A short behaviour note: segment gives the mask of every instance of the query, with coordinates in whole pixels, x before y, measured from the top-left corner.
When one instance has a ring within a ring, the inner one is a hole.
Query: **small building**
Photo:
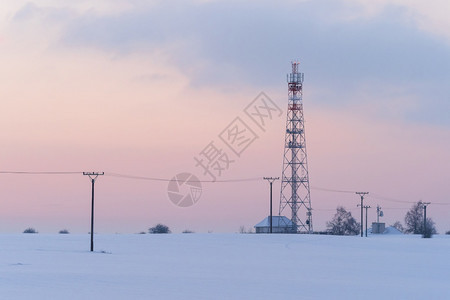
[[[372,225],[372,227],[370,231],[370,234],[381,234],[385,235],[404,234],[396,228],[392,226],[385,227],[385,223],[381,223],[373,222]]]
[[[291,220],[284,216],[272,216],[272,233],[295,233],[294,226],[293,222]],[[270,223],[269,221],[270,217],[271,216],[267,217],[259,223],[254,226],[256,233],[270,233]]]
[[[385,223],[381,223],[373,222],[372,225],[372,234],[380,234],[384,233],[385,229]]]

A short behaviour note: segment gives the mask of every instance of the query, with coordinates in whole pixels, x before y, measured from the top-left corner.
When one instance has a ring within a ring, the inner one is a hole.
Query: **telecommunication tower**
[[[292,62],[292,73],[287,75],[288,89],[288,104],[283,164],[281,186],[281,190],[279,214],[281,215],[283,211],[291,209],[291,220],[293,224],[293,232],[302,233],[311,233],[313,229],[312,220],[309,179],[307,162],[306,139],[305,141],[302,89],[304,74],[299,72],[299,62]]]

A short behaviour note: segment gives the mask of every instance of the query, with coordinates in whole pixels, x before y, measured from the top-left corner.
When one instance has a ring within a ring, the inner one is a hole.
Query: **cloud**
[[[406,16],[405,21],[410,23],[413,22],[416,27],[422,30],[437,36],[445,38],[448,44],[450,41],[450,20],[447,13],[450,9],[450,3],[445,0],[435,0],[431,2],[426,2],[419,0],[381,0],[375,1],[353,0],[346,0],[347,3],[353,6],[352,14],[346,16],[350,18],[375,18],[388,7],[396,7],[401,8]]]
[[[14,20],[17,21],[21,21],[26,20],[32,18],[41,10],[36,4],[30,2],[26,4],[14,15]]]
[[[188,77],[192,88],[242,89],[250,86],[261,91],[285,86],[285,75],[289,70],[289,60],[299,58],[302,62],[302,69],[306,74],[306,89],[315,94],[314,105],[350,107],[359,103],[372,103],[376,107],[383,102],[389,109],[392,98],[399,98],[390,91],[404,91],[401,101],[411,101],[402,115],[406,120],[450,125],[444,113],[449,108],[450,52],[448,41],[440,34],[422,28],[435,28],[427,21],[440,14],[436,8],[420,10],[423,6],[419,2],[385,1],[369,4],[365,1],[344,1],[290,1],[284,7],[269,1],[248,2],[224,1],[179,1],[175,2],[159,1],[150,2],[132,1],[128,6],[112,5],[113,9],[107,10],[105,5],[89,6],[85,2],[76,7],[43,7],[28,3],[18,14],[17,22],[24,22],[23,18],[38,14],[44,19],[53,21],[60,29],[53,42],[54,47],[70,49],[96,49],[118,57],[144,53],[162,60]]]

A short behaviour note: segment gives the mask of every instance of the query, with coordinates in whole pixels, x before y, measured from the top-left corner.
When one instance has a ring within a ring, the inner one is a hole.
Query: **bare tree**
[[[435,223],[431,218],[427,218],[426,223],[426,228],[423,232],[423,237],[426,238],[431,238],[433,234],[437,234],[437,231],[435,227]]]
[[[426,226],[427,230],[424,233],[424,220],[423,207],[423,203],[424,202],[420,201],[415,204],[410,209],[405,216],[405,223],[406,227],[404,231],[405,233],[420,234],[424,234],[424,236],[431,237],[432,234],[436,234],[437,232],[435,227],[435,223],[433,222],[431,218],[427,218],[426,222]]]
[[[340,206],[337,209],[336,213],[331,221],[327,223],[327,229],[331,234],[336,235],[356,235],[360,233],[360,224],[352,217],[351,212],[346,211],[344,207]]]
[[[423,221],[423,206],[421,201],[420,201],[415,204],[410,209],[405,216],[405,223],[406,227],[405,229],[405,233],[420,234],[422,233]]]
[[[401,232],[403,233],[405,230],[405,229],[401,223],[400,221],[396,221],[395,223],[391,225],[391,226],[395,228]]]

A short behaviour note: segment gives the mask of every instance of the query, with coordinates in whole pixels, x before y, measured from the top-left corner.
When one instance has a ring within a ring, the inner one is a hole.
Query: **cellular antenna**
[[[283,163],[282,171],[280,205],[279,214],[288,209],[291,211],[291,220],[293,224],[293,231],[299,233],[310,233],[313,231],[312,220],[312,213],[310,195],[310,190],[307,160],[306,141],[305,137],[303,107],[302,94],[302,89],[304,74],[299,72],[299,62],[291,61],[292,72],[287,75],[288,91],[288,104]]]

